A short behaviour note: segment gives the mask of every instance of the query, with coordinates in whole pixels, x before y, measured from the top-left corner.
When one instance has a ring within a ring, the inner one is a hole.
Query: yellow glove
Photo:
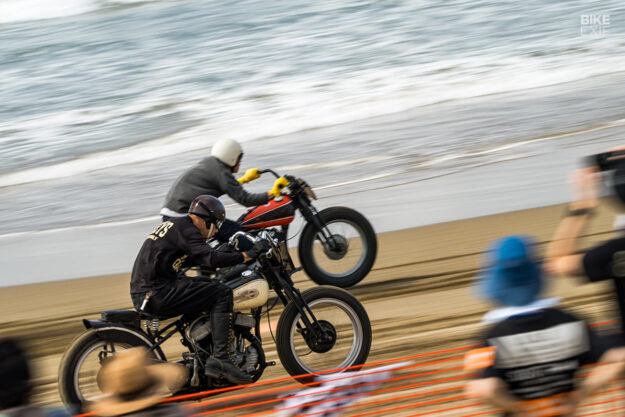
[[[241,184],[244,184],[250,182],[255,179],[260,178],[261,175],[258,168],[252,168],[247,170],[246,170],[245,174],[241,177],[236,180]]]
[[[290,183],[286,178],[282,177],[280,177],[274,182],[274,186],[273,187],[268,193],[272,195],[276,198],[280,196],[283,188],[290,184]]]

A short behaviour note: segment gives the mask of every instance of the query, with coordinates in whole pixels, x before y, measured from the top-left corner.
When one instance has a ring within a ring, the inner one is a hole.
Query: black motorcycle
[[[348,207],[332,207],[319,211],[312,205],[312,200],[316,200],[316,196],[312,189],[303,179],[285,175],[289,183],[285,190],[286,194],[264,205],[252,207],[237,220],[241,227],[252,234],[256,234],[269,227],[281,226],[281,233],[276,237],[286,245],[289,225],[294,219],[296,210],[300,212],[305,222],[298,244],[298,256],[303,269],[312,280],[321,285],[331,285],[345,288],[355,285],[365,277],[373,266],[377,252],[377,241],[375,233],[370,223],[362,214]],[[259,173],[270,173],[279,178],[279,174],[266,168]],[[286,251],[285,260],[293,264]]]
[[[268,228],[255,237],[244,232],[238,232],[229,240],[233,246],[241,236],[250,240],[265,239],[271,243],[271,249],[250,265],[241,265],[228,271],[224,275],[205,279],[219,279],[233,289],[234,301],[234,336],[230,348],[235,363],[256,382],[267,366],[276,365],[266,360],[261,341],[261,320],[265,314],[269,320],[269,311],[280,301],[284,306],[274,335],[280,362],[287,372],[302,382],[310,381],[312,373],[364,364],[370,350],[372,334],[368,315],[357,299],[344,290],[334,287],[317,287],[301,292],[294,286],[291,275],[298,270],[287,270],[283,256],[286,247],[278,239],[280,231]],[[226,379],[215,379],[204,375],[204,365],[212,350],[210,315],[182,316],[162,327],[161,322],[169,317],[158,317],[131,310],[102,311],[100,320],[83,320],[86,330],[71,343],[61,361],[59,372],[59,389],[62,400],[68,406],[78,406],[101,394],[97,380],[98,373],[103,363],[120,350],[136,346],[146,346],[155,361],[168,361],[162,346],[165,341],[178,333],[185,349],[181,358],[173,359],[188,368],[190,377],[181,393],[191,393],[232,386]],[[276,294],[275,300],[270,299],[270,289]]]

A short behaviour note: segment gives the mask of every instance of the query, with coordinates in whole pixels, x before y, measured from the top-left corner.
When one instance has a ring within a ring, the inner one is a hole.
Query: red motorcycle
[[[317,199],[312,189],[303,179],[285,175],[290,184],[285,187],[284,194],[264,205],[253,207],[241,216],[237,221],[246,232],[254,234],[267,228],[279,226],[281,231],[279,238],[283,258],[289,269],[296,269],[289,254],[287,244],[288,228],[295,218],[296,211],[300,211],[305,223],[299,239],[298,250],[299,260],[304,270],[312,280],[321,285],[332,285],[345,288],[355,285],[365,277],[373,266],[377,252],[377,239],[372,226],[364,216],[355,210],[345,207],[332,207],[319,211],[313,206],[312,201]],[[267,168],[259,173],[270,173],[279,178],[279,174]]]

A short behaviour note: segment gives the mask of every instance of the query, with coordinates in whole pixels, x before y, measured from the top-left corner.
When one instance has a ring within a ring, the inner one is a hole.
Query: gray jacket
[[[164,207],[179,213],[186,213],[193,199],[200,195],[207,194],[216,197],[226,194],[238,203],[247,207],[252,206],[266,204],[269,200],[267,193],[248,193],[234,177],[229,167],[216,158],[211,156],[203,159],[197,164],[186,171],[176,180],[166,196]]]

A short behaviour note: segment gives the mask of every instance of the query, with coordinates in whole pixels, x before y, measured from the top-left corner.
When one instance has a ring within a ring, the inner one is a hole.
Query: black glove
[[[247,256],[248,256],[253,259],[258,258],[258,256],[268,251],[272,248],[271,244],[266,240],[263,239],[256,242],[250,250],[246,251]]]

